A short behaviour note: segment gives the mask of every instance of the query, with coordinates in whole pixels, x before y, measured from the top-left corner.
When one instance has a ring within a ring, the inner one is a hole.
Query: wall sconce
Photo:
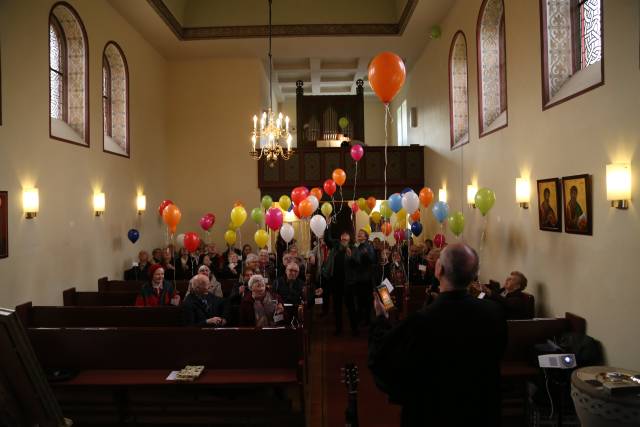
[[[608,164],[606,168],[607,200],[611,202],[611,206],[620,209],[628,209],[631,196],[631,168],[630,164]]]
[[[23,190],[23,210],[25,214],[25,219],[32,219],[36,217],[39,211],[39,193],[37,188],[27,190]]]
[[[476,208],[475,201],[475,196],[478,190],[476,186],[472,185],[467,185],[467,202],[469,206],[469,207],[474,209]]]
[[[438,200],[443,202],[446,203],[447,203],[447,190],[444,188],[440,188],[438,194]]]
[[[520,206],[522,208],[527,209],[529,208],[530,194],[530,184],[528,179],[522,178],[516,178],[516,201]]]
[[[137,196],[137,200],[136,200],[138,215],[142,215],[146,209],[146,196],[142,194]]]
[[[100,216],[104,213],[105,209],[105,194],[103,193],[95,193],[93,196],[93,205],[96,217]]]

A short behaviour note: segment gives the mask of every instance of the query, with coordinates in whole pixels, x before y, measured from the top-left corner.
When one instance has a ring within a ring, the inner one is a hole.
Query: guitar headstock
[[[347,363],[344,368],[341,369],[342,375],[342,381],[347,388],[348,392],[352,393],[356,393],[357,391],[359,380],[359,373],[357,365],[353,363]]]

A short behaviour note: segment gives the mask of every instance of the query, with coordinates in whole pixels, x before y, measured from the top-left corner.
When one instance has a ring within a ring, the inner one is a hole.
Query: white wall
[[[2,102],[3,124],[0,128],[0,190],[9,190],[9,258],[0,259],[0,306],[11,307],[30,300],[37,304],[62,304],[62,289],[74,286],[86,290],[96,290],[98,276],[119,277],[141,247],[148,248],[161,243],[160,229],[154,209],[163,195],[166,178],[165,120],[166,62],[106,2],[70,1],[84,22],[89,41],[90,149],[49,139],[48,100],[48,45],[46,40],[48,15],[54,1],[18,1],[0,0],[0,42],[2,46]],[[128,60],[130,80],[131,160],[104,153],[102,145],[101,57],[104,46],[108,40],[118,41]],[[39,187],[41,211],[36,219],[26,220],[22,211],[22,188]],[[99,188],[106,193],[106,212],[103,218],[94,218],[92,210],[92,193]],[[149,210],[142,218],[137,218],[135,200],[138,189],[147,195]],[[127,239],[126,234],[131,226],[139,229],[142,237],[134,247]]]
[[[640,370],[640,344],[635,338],[640,320],[638,278],[640,274],[637,257],[640,252],[640,224],[638,213],[640,164],[637,149],[640,138],[640,76],[638,47],[639,43],[639,2],[631,0],[604,1],[605,85],[546,111],[541,108],[541,69],[538,2],[506,2],[507,87],[509,127],[478,140],[477,78],[475,33],[480,0],[458,0],[442,24],[443,38],[430,41],[410,73],[398,101],[407,98],[409,107],[418,106],[419,128],[409,130],[409,141],[427,145],[425,160],[426,185],[436,190],[444,185],[449,189],[449,203],[452,210],[463,210],[467,223],[463,239],[481,251],[481,279],[502,279],[513,269],[521,270],[527,275],[541,314],[561,315],[568,310],[587,318],[589,333],[604,343],[609,364]],[[593,237],[538,230],[536,180],[583,173],[593,174]],[[471,142],[462,149],[450,151],[447,53],[453,36],[461,28],[468,40],[470,123]],[[629,211],[614,210],[606,200],[605,165],[612,162],[631,162],[634,173],[632,202]],[[466,185],[474,181],[495,191],[498,200],[487,218],[487,235],[484,247],[479,243],[484,223],[479,212],[466,207]],[[528,176],[532,184],[532,209],[523,210],[515,203],[515,178]],[[426,230],[431,236],[437,230],[429,212]]]

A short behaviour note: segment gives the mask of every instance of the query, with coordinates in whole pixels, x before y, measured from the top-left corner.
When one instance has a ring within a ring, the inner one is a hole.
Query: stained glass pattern
[[[601,25],[601,0],[587,0],[581,5],[582,31],[582,68],[585,68],[600,61],[602,54]]]
[[[450,64],[451,75],[450,80],[452,119],[453,139],[451,142],[452,149],[469,141],[468,109],[467,50],[466,41],[462,33],[458,33],[454,39],[451,53]]]
[[[547,20],[547,59],[548,73],[549,97],[555,95],[568,79],[571,77],[572,73],[571,20],[570,0],[546,0],[547,8],[546,12]]]
[[[503,22],[504,6],[502,0],[487,0],[482,11],[482,15],[479,32],[480,37],[480,65],[482,94],[481,98],[482,112],[482,127],[481,132],[492,124],[506,108],[503,95],[503,89],[506,85],[506,74],[500,71],[504,68],[504,59],[501,53],[501,46],[504,42],[501,38],[505,34],[501,29],[501,22]]]
[[[62,55],[62,50],[61,41],[59,37],[59,33],[55,30],[54,26],[50,23],[49,27],[50,61],[50,116],[54,118],[62,120],[64,108],[63,95]]]
[[[123,152],[128,153],[127,106],[127,92],[128,88],[126,64],[121,52],[115,44],[109,43],[105,49],[104,56],[104,60],[108,65],[109,82],[103,82],[103,91],[109,90],[107,97],[110,104],[104,108],[105,114],[109,111],[111,117],[104,117],[105,129],[110,126],[110,133],[104,133],[109,136],[122,148]]]

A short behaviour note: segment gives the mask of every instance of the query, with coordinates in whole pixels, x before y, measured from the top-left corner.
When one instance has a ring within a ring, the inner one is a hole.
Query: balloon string
[[[390,115],[389,104],[385,102],[385,119],[384,123],[385,139],[385,147],[384,152],[385,156],[384,173],[384,199],[387,200],[387,162],[388,158],[387,157],[388,135],[388,119]]]

